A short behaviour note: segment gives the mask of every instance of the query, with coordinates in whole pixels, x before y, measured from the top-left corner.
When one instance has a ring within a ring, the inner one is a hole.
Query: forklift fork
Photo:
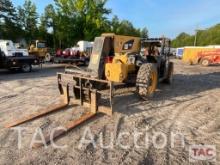
[[[83,77],[79,75],[58,73],[58,86],[61,96],[61,100],[59,104],[53,104],[35,113],[14,121],[5,125],[6,128],[10,128],[33,120],[44,116],[48,114],[62,109],[66,107],[70,104],[70,100],[69,91],[70,86],[73,86],[73,88],[78,88],[80,92],[80,98],[78,99],[74,99],[73,103],[76,104],[89,108],[90,110],[82,115],[80,118],[69,121],[64,127],[67,130],[59,130],[55,131],[54,135],[51,139],[50,135],[45,135],[45,140],[47,144],[51,142],[51,140],[53,140],[69,131],[95,116],[96,114],[100,112],[111,116],[112,114],[112,109],[113,87],[112,83],[108,81],[95,79],[86,77]],[[109,90],[106,92],[101,91],[97,89],[92,89],[88,87],[83,86],[82,81],[82,80],[86,80],[93,81],[100,83],[105,83],[109,85]],[[110,106],[99,105],[99,101],[102,95],[108,96],[109,100]],[[85,101],[83,97],[83,92],[86,91],[89,93],[89,97],[90,99],[89,103]],[[37,143],[33,145],[33,148],[37,148],[44,145],[43,143]],[[79,85],[76,85],[75,79],[79,79]]]

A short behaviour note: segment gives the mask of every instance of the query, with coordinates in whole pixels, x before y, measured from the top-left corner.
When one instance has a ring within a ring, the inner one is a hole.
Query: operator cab
[[[147,56],[168,56],[170,51],[170,43],[171,43],[170,39],[164,38],[150,38],[146,39],[142,39],[141,42],[141,49],[142,47],[141,51],[142,55]]]
[[[36,40],[32,40],[34,41],[31,41],[30,45],[30,49],[36,48],[40,49],[47,48],[46,42],[44,41]]]
[[[166,62],[170,60],[167,59],[169,58],[170,50],[171,40],[167,38],[150,38],[146,39],[142,39],[141,42],[141,55],[148,61],[146,62],[153,63],[157,63],[159,76],[161,77],[165,74],[164,71],[167,70],[163,68],[167,66]]]

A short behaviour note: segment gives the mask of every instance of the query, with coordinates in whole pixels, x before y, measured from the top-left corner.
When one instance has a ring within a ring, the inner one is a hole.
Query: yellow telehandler
[[[81,105],[90,109],[78,119],[70,121],[69,123],[64,126],[68,131],[72,129],[93,117],[98,113],[103,113],[111,116],[113,113],[114,99],[116,89],[124,85],[131,85],[136,86],[136,91],[143,99],[147,99],[153,95],[157,87],[158,82],[162,81],[168,83],[172,83],[173,73],[173,63],[169,61],[170,40],[165,38],[151,38],[142,39],[137,37],[116,35],[111,33],[105,33],[100,36],[95,38],[94,45],[88,68],[84,69],[76,67],[66,67],[65,72],[57,74],[58,86],[61,96],[61,103],[55,105],[51,105],[35,114],[30,115],[7,124],[6,127],[12,127],[37,118],[61,109],[67,106],[71,103]],[[55,131],[54,138],[56,138],[67,131],[62,130]],[[48,144],[51,139],[48,134],[45,139]],[[70,92],[73,92],[74,98],[70,98]],[[44,144],[38,143],[34,147],[42,146]]]

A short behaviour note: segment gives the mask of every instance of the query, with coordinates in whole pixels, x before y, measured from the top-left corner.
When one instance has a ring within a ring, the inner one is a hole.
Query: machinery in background
[[[0,40],[0,68],[4,69],[15,70],[20,70],[23,72],[31,72],[32,68],[32,65],[37,65],[39,64],[39,60],[36,57],[28,55],[28,51],[25,49],[17,49],[14,45],[14,43],[10,40]]]
[[[72,50],[75,51],[83,52],[86,56],[90,56],[92,52],[93,45],[94,43],[93,42],[85,41],[79,41],[76,46],[73,47]]]
[[[208,52],[213,52],[211,53],[212,55],[215,51],[217,54],[215,55],[219,55],[218,54],[217,50],[220,49],[220,46],[216,45],[212,45],[208,46],[199,46],[193,47],[195,46],[188,47],[184,47],[183,57],[182,58],[183,62],[187,63],[191,65],[196,64],[198,64],[202,62],[201,59],[201,52],[207,52],[204,54],[208,54]],[[211,63],[211,59],[209,62],[207,60],[202,64],[209,65],[208,63]],[[218,61],[216,57],[216,59],[217,60],[213,59],[214,61]],[[211,58],[211,57],[212,56],[208,57]]]
[[[31,42],[28,49],[29,55],[36,56],[40,61],[49,62],[52,60],[52,56],[51,49],[47,47],[46,41],[36,40],[35,40],[31,41]]]
[[[197,56],[198,60],[198,64],[199,63],[203,66],[207,66],[215,64],[220,64],[220,48],[218,49],[210,50],[206,50],[199,52]]]
[[[79,41],[76,46],[75,46],[71,48],[67,48],[64,50],[58,49],[55,56],[53,60],[56,63],[69,63],[73,64],[73,63],[77,64],[80,63],[86,65],[88,65],[89,60],[92,50],[93,46],[93,42],[83,41]]]
[[[19,49],[15,47],[14,43],[10,40],[0,40],[0,47],[3,52],[4,52],[5,56],[28,56],[28,52],[27,49]]]

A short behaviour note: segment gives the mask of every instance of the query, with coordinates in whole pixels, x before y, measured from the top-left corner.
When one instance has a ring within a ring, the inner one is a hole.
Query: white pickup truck
[[[14,45],[14,43],[10,40],[0,40],[0,68],[2,68],[12,70],[16,70],[18,69],[23,71],[24,72],[31,72],[32,68],[32,65],[37,65],[39,64],[39,60],[34,56],[29,56],[27,49],[17,49]]]
[[[28,50],[26,49],[17,49],[14,45],[14,43],[10,40],[0,40],[0,46],[1,50],[5,53],[5,56],[26,56],[30,55],[28,54]]]

